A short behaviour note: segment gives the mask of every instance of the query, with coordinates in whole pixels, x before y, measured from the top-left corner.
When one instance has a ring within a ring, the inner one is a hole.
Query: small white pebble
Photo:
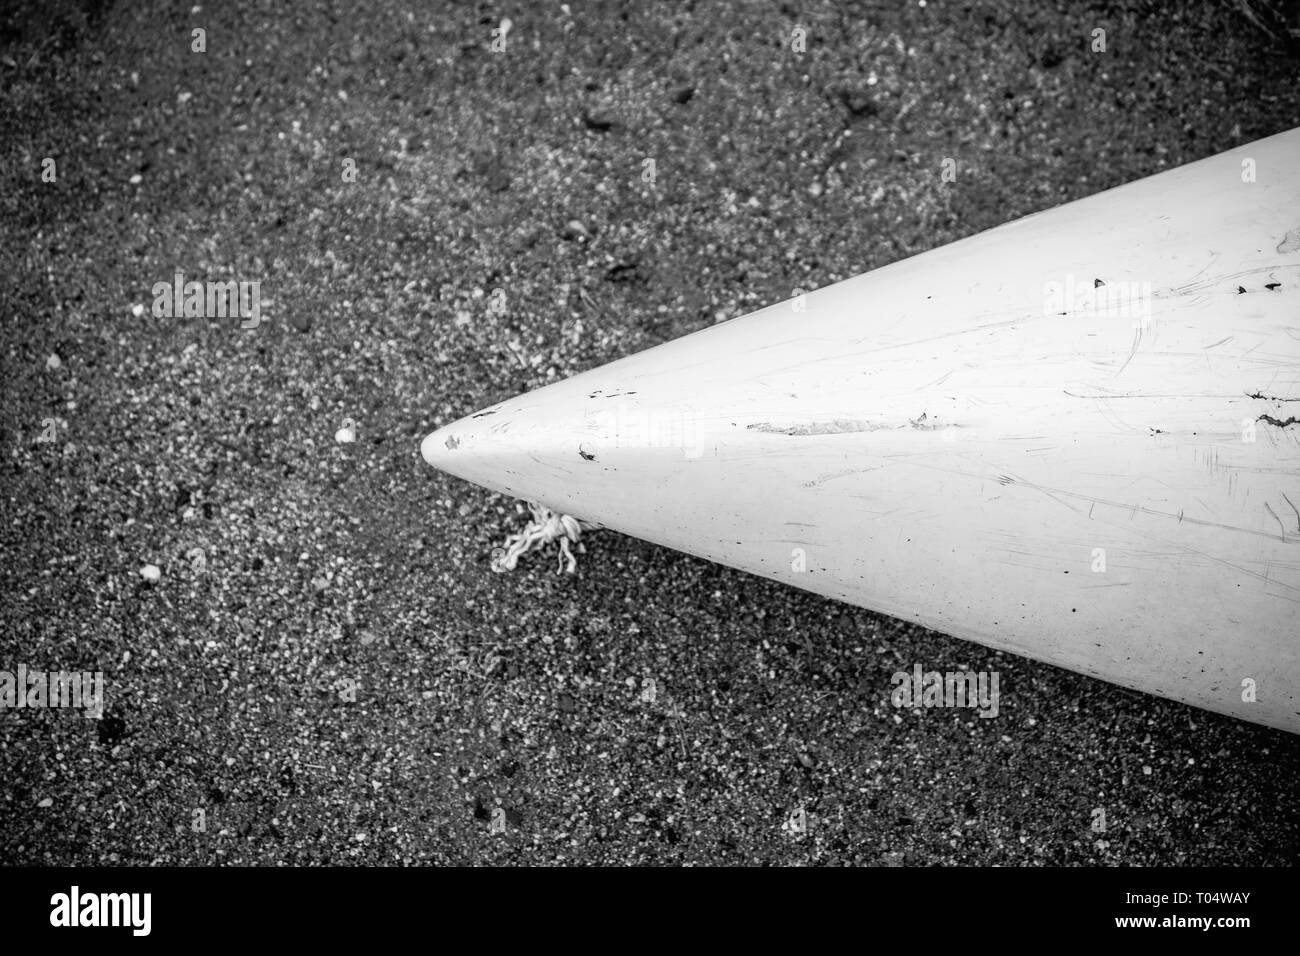
[[[59,370],[62,366],[62,362],[57,354],[51,354],[48,358],[46,364],[46,368],[50,370]]]
[[[129,178],[129,183],[133,185],[139,185],[142,181],[142,176],[139,174],[134,174]]]
[[[151,583],[155,583],[159,581],[161,576],[161,572],[159,567],[153,564],[146,564],[140,570],[141,576],[147,581]]]
[[[346,426],[336,431],[335,436],[335,442],[344,444],[353,443],[356,441],[356,432],[351,426]]]
[[[53,799],[48,797],[43,799],[38,803],[38,807],[43,808],[47,808],[53,806]]]
[[[141,304],[134,304],[131,310],[133,316],[138,318],[143,316],[145,312],[145,307]]]
[[[1151,766],[1147,765],[1143,765],[1142,771],[1144,775],[1152,775],[1153,771]]]
[[[177,102],[182,105],[190,100],[193,94],[189,92],[180,92],[177,96]]]

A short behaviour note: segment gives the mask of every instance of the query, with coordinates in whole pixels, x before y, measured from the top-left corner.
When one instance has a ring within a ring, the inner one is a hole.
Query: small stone
[[[132,306],[131,312],[134,317],[139,318],[143,316],[145,312],[145,307],[141,304],[136,304]]]
[[[335,436],[335,442],[343,444],[355,443],[356,439],[356,433],[354,428],[349,425],[343,427],[336,431]]]
[[[48,808],[52,806],[53,802],[52,798],[47,797],[38,802],[38,807],[43,808]]]
[[[129,179],[129,183],[132,185],[139,185],[142,181],[142,176],[139,174],[133,174]]]
[[[159,582],[161,575],[161,570],[157,565],[151,564],[146,564],[140,570],[141,576],[148,582],[152,584]]]
[[[584,111],[582,115],[582,119],[586,127],[592,131],[604,133],[609,131],[618,124],[611,114],[601,111],[593,113],[589,111]]]
[[[59,370],[62,366],[62,362],[57,354],[52,354],[47,358],[46,367],[49,370]]]

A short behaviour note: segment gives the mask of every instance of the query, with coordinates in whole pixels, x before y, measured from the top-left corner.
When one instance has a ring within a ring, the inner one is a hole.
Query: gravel
[[[490,551],[525,521],[521,505],[432,471],[418,457],[419,440],[436,426],[518,392],[1013,219],[1299,124],[1295,46],[1228,3],[930,2],[880,9],[833,3],[654,5],[449,6],[438,13],[386,0],[198,6],[23,0],[0,15],[0,117],[3,363],[0,438],[0,665],[104,671],[103,719],[57,710],[0,711],[0,864],[687,863],[800,864],[1285,864],[1300,858],[1300,739],[1004,655],[608,532],[585,536],[577,575],[557,575],[552,551],[493,575]],[[998,720],[961,710],[894,711],[889,675],[914,663],[999,671],[1003,696]],[[185,277],[260,281],[262,323],[155,316],[153,285]],[[489,49],[505,11],[512,22],[503,53]],[[956,159],[957,182],[940,182],[942,159]]]

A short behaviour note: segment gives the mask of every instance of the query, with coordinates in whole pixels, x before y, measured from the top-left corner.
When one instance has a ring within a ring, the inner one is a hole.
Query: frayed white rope
[[[578,544],[579,553],[585,553],[585,549],[579,542],[582,531],[600,530],[600,525],[578,519],[570,515],[557,513],[540,504],[527,502],[533,516],[522,532],[508,536],[503,547],[493,549],[492,571],[500,573],[514,569],[520,557],[528,551],[541,548],[553,541],[558,541],[560,550],[558,573],[576,573],[577,560],[570,548],[570,542]]]

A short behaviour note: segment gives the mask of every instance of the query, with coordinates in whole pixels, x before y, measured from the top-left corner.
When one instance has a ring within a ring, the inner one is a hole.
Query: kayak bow
[[[1294,130],[1012,223],[665,344],[495,405],[428,435],[421,451],[430,464],[480,485],[619,531],[986,645],[1260,724],[1300,733],[1300,130]]]

